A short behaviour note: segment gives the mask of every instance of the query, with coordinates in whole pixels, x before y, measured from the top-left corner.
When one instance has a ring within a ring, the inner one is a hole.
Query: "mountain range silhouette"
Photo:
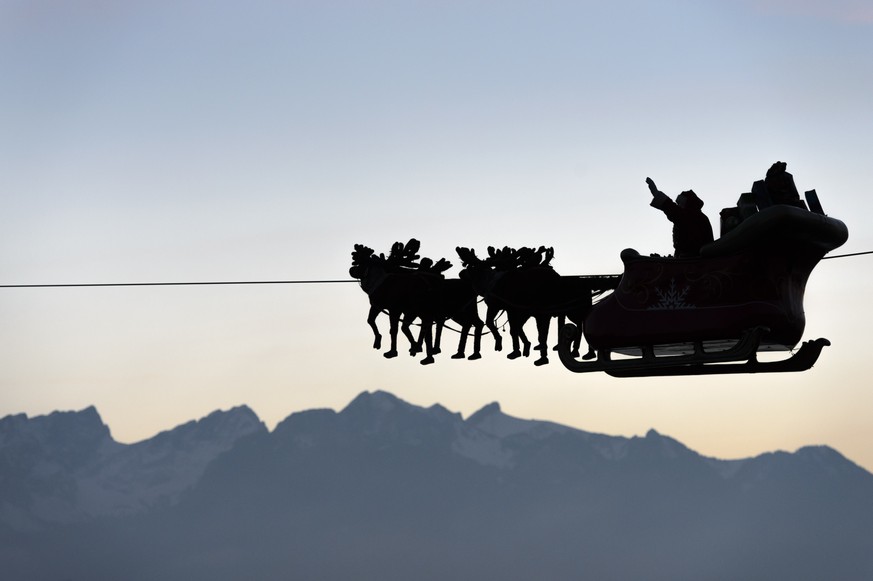
[[[133,445],[116,443],[94,408],[30,418],[19,414],[0,419],[0,569],[6,579],[234,580],[239,579],[651,579],[812,579],[873,580],[873,475],[828,447],[816,446],[728,461],[705,457],[652,429],[643,437],[624,438],[591,433],[553,423],[510,417],[494,402],[465,419],[437,404],[425,409],[379,391],[361,394],[342,410],[317,409],[292,414],[270,431],[247,406],[216,412]]]

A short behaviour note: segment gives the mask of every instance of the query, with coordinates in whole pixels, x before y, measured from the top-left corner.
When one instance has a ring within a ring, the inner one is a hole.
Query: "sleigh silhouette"
[[[584,322],[584,337],[597,354],[595,360],[581,361],[571,354],[570,339],[579,333],[575,325],[569,323],[562,328],[558,351],[563,365],[574,372],[602,371],[616,377],[804,371],[812,366],[829,340],[822,338],[806,342],[787,359],[759,362],[757,354],[762,351],[792,351],[802,337],[805,325],[803,299],[807,281],[814,267],[826,253],[844,244],[849,234],[844,223],[821,213],[813,191],[806,195],[817,212],[806,209],[805,204],[764,206],[702,249],[698,258],[644,256],[629,248],[620,254],[625,268],[614,292],[593,306]]]

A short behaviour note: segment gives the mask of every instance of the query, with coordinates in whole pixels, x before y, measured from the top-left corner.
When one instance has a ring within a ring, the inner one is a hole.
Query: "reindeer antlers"
[[[407,267],[412,268],[418,266],[416,262],[420,257],[417,253],[420,247],[420,242],[412,237],[406,244],[399,242],[395,242],[392,246],[388,259],[389,264],[393,266]]]
[[[482,260],[477,257],[474,250],[464,247],[456,247],[456,252],[462,261],[462,266],[465,268],[476,265],[481,264]]]
[[[552,247],[547,248],[541,245],[537,250],[530,247],[522,247],[517,249],[506,246],[500,249],[491,246],[487,248],[488,256],[485,260],[478,259],[472,250],[460,247],[456,248],[458,255],[462,258],[465,267],[475,265],[484,264],[497,270],[509,270],[539,266],[550,267],[550,263],[554,256],[554,251]]]
[[[513,248],[505,246],[499,250],[490,245],[487,250],[488,258],[480,259],[472,248],[456,247],[456,251],[462,262],[462,268],[484,265],[500,270],[509,270],[539,266],[549,267],[554,255],[554,248],[541,246],[535,250],[530,247]],[[395,268],[413,268],[439,274],[445,272],[453,265],[443,257],[435,263],[431,259],[419,257],[420,242],[413,237],[405,244],[399,241],[394,243],[387,258],[382,254],[375,256],[372,249],[361,244],[355,244],[355,249],[352,253],[353,264],[362,264],[370,260],[377,260]]]

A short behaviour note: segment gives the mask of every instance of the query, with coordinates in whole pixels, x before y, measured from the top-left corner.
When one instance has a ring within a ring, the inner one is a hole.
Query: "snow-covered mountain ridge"
[[[723,479],[745,478],[749,487],[772,467],[763,460],[802,459],[825,474],[862,470],[828,447],[808,447],[791,454],[780,452],[752,459],[728,461],[702,457],[675,440],[651,430],[643,437],[628,438],[590,433],[551,422],[516,418],[503,413],[498,402],[490,403],[466,419],[438,404],[428,408],[412,405],[385,391],[363,392],[339,412],[324,409],[294,413],[280,423],[271,434],[250,407],[242,406],[208,415],[134,444],[117,443],[93,406],[77,412],[59,412],[31,418],[21,414],[0,418],[0,526],[13,530],[37,530],[55,523],[79,522],[100,517],[131,515],[158,507],[175,505],[186,491],[197,485],[211,463],[246,436],[259,435],[278,442],[287,436],[296,449],[316,449],[328,439],[349,431],[357,442],[374,439],[381,448],[402,445],[421,448],[422,455],[436,451],[491,469],[512,470],[545,462],[582,466],[590,472],[636,465],[643,461],[680,469],[690,465]],[[749,468],[756,470],[756,478],[749,477]]]
[[[67,523],[105,516],[120,516],[140,512],[156,506],[176,503],[183,492],[197,482],[208,464],[242,437],[267,430],[249,407],[243,406],[226,411],[216,411],[197,421],[191,421],[146,440],[132,444],[123,444],[115,441],[93,406],[77,412],[59,412],[28,418],[24,413],[0,418],[0,524],[15,529],[38,529],[50,523]]]
[[[316,409],[291,414],[270,432],[248,407],[218,412],[129,446],[115,442],[94,408],[33,418],[20,415],[0,419],[0,560],[6,578],[52,581],[63,578],[188,581],[234,581],[238,579],[403,579],[434,580],[622,579],[873,580],[873,476],[828,447],[814,446],[731,461],[707,458],[655,430],[630,438],[595,434],[553,423],[508,416],[493,402],[466,418],[439,405],[420,407],[379,391],[362,393],[342,410]]]

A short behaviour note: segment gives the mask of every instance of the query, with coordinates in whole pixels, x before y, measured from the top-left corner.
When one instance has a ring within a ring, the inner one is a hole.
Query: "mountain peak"
[[[44,416],[36,416],[29,419],[26,424],[36,437],[45,442],[49,442],[64,447],[64,442],[70,439],[82,440],[97,443],[103,440],[111,439],[110,429],[103,421],[96,408],[92,405],[78,411],[56,411]]]
[[[466,421],[474,425],[479,423],[486,418],[495,414],[503,414],[499,403],[495,401],[486,405],[477,411],[468,418]]]
[[[657,450],[662,457],[673,458],[685,457],[689,455],[697,457],[699,455],[677,440],[668,436],[661,434],[652,427],[646,433],[644,438],[634,437],[631,441],[636,443],[644,448],[652,451]]]
[[[225,410],[215,410],[197,423],[206,424],[215,423],[224,426],[232,425],[239,427],[247,428],[252,426],[263,425],[263,423],[254,411],[246,405],[241,405]]]
[[[852,474],[865,476],[869,473],[834,449],[828,446],[822,445],[811,445],[802,447],[795,452],[794,457],[801,461],[808,463],[816,471],[823,474],[827,474],[831,476]]]
[[[174,446],[183,445],[182,441],[209,441],[222,442],[222,446],[228,446],[241,436],[256,432],[266,432],[267,428],[251,408],[245,405],[240,405],[227,410],[216,410],[197,420],[192,420],[169,430],[160,433],[154,437],[141,443],[160,443],[172,441]]]
[[[66,466],[77,465],[87,461],[103,447],[117,445],[112,438],[109,428],[103,421],[93,405],[79,411],[56,411],[46,415],[29,417],[25,414],[10,415],[0,419],[0,446],[9,446],[13,447],[34,445],[50,458]]]
[[[502,438],[522,433],[534,434],[538,437],[547,436],[557,430],[563,430],[568,429],[548,422],[520,419],[503,413],[498,402],[492,402],[471,415],[465,422],[467,426],[475,428],[497,438]]]
[[[427,409],[427,412],[433,417],[443,420],[452,422],[459,421],[463,421],[460,413],[452,412],[440,404],[434,404]]]
[[[377,390],[372,392],[365,391],[360,394],[343,409],[341,413],[354,412],[360,410],[378,411],[383,413],[390,412],[401,406],[408,406],[410,405],[388,392],[381,390]]]
[[[400,410],[419,412],[423,413],[428,417],[442,421],[457,421],[462,420],[461,414],[449,410],[441,404],[436,403],[427,408],[411,404],[389,392],[381,390],[377,390],[372,392],[364,391],[354,398],[340,413],[345,416],[362,414],[372,416],[379,416]],[[486,406],[469,418],[468,422],[475,417],[500,412],[499,404],[495,402]]]

